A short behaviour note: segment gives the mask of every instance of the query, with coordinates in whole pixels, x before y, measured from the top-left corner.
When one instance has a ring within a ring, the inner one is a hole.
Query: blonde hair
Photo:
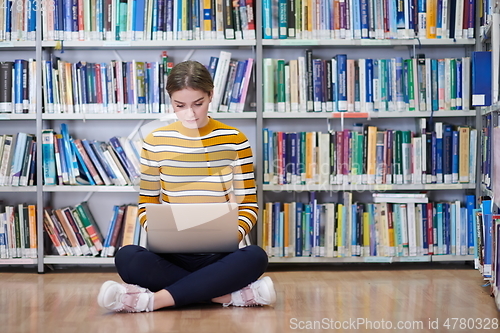
[[[169,95],[171,95],[175,92],[187,88],[198,90],[205,92],[211,96],[214,88],[212,77],[206,67],[197,61],[188,60],[175,65],[168,76],[166,89]]]

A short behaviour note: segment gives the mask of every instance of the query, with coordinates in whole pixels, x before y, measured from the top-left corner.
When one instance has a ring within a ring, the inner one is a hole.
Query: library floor
[[[365,332],[499,332],[500,315],[479,273],[467,265],[441,264],[428,266],[393,264],[380,266],[271,266],[266,274],[273,278],[278,298],[274,307],[243,308],[225,307],[218,305],[198,305],[177,309],[167,309],[149,313],[110,313],[98,307],[96,300],[97,293],[102,283],[109,279],[121,281],[113,268],[63,268],[37,275],[33,269],[0,267],[0,333],[39,332],[131,333],[152,332],[246,332],[275,333],[300,331]]]

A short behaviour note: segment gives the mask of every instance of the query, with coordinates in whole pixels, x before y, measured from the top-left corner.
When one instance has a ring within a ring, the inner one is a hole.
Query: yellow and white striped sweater
[[[217,203],[232,200],[237,202],[239,207],[239,233],[240,241],[247,234],[256,223],[258,211],[256,191],[254,175],[252,151],[246,136],[237,129],[210,118],[208,124],[201,129],[187,129],[179,121],[156,130],[146,137],[141,154],[141,177],[139,203],[139,216],[142,226],[147,227],[145,204],[165,202],[172,203]]]

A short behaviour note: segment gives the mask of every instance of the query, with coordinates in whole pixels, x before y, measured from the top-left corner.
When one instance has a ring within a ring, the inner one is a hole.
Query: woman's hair
[[[211,97],[214,86],[213,81],[209,72],[204,65],[196,61],[188,60],[175,65],[168,76],[166,89],[169,95],[171,95],[175,92],[186,88],[190,88],[195,90],[199,90],[208,93]]]

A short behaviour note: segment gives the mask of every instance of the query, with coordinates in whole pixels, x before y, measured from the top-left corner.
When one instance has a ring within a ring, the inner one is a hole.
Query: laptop
[[[162,203],[164,204],[146,204],[146,214],[148,223],[147,246],[149,250],[158,253],[211,253],[234,252],[239,248],[238,227],[238,205],[234,203],[212,203],[178,204]]]

